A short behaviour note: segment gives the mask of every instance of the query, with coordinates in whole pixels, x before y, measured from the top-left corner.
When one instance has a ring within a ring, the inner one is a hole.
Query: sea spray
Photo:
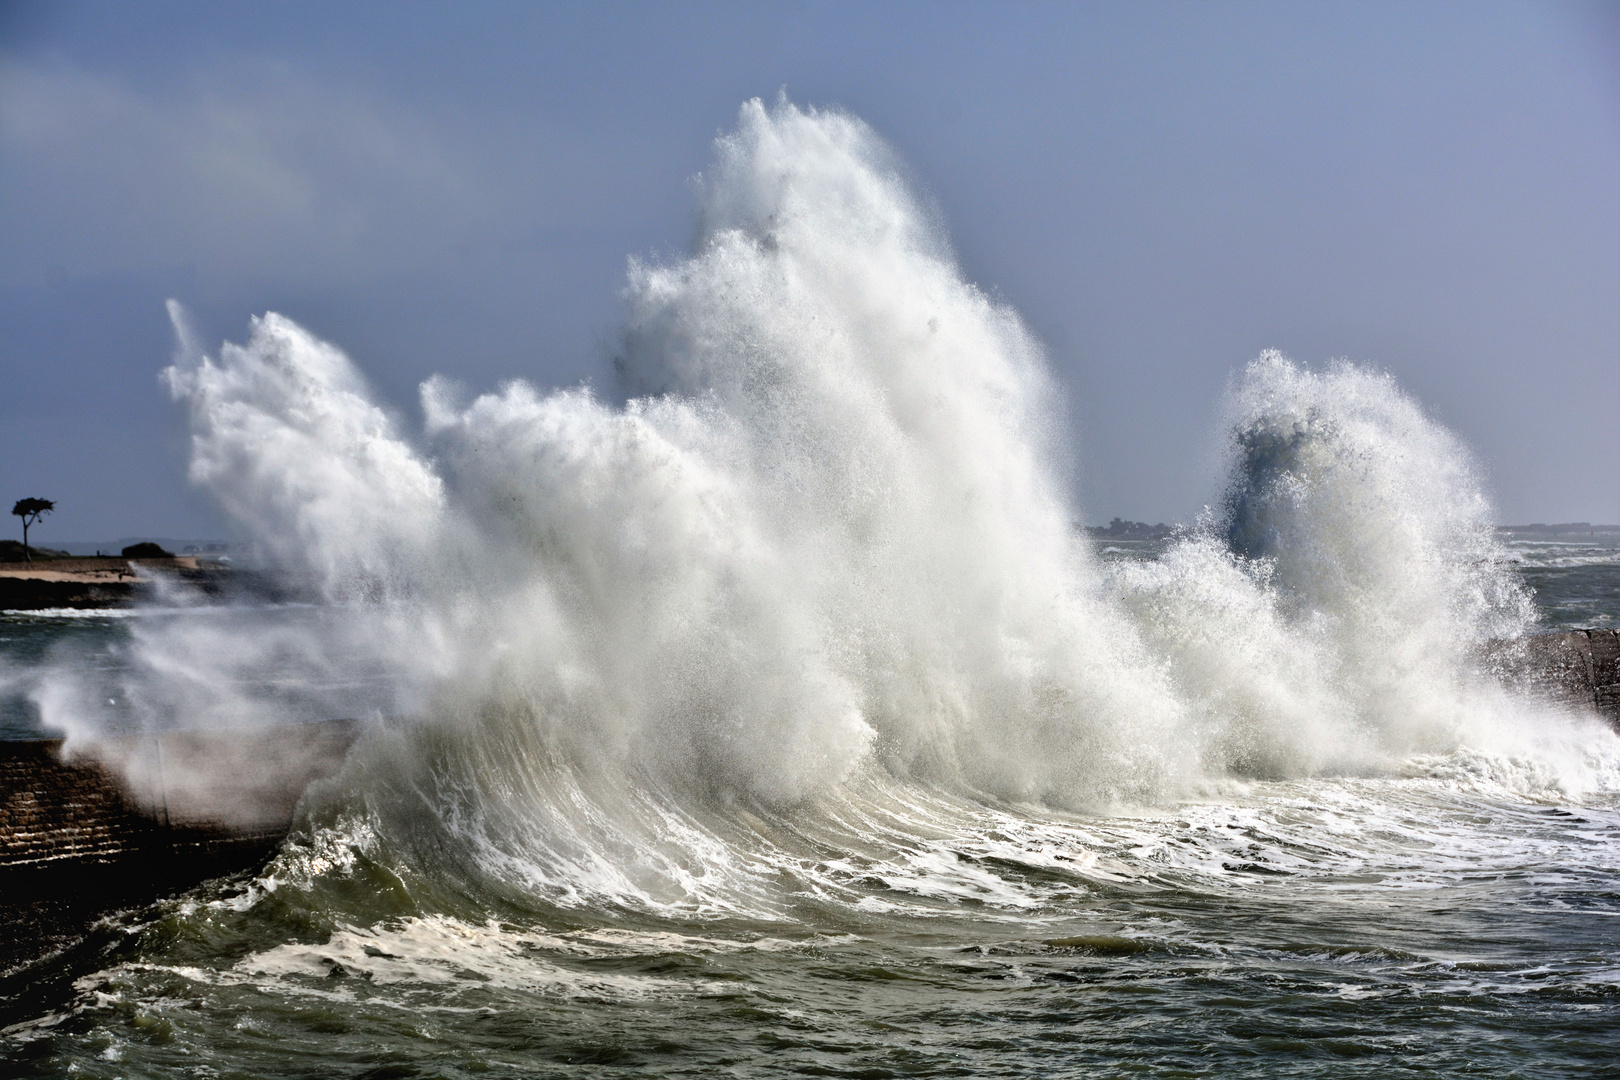
[[[1059,481],[1062,443],[1045,357],[1014,313],[963,280],[944,242],[866,125],[842,115],[749,104],[703,184],[702,230],[690,258],[665,265],[632,264],[619,369],[630,400],[615,408],[582,389],[544,393],[518,381],[468,401],[440,379],[423,386],[424,432],[414,435],[373,401],[357,368],[338,350],[275,314],[255,321],[248,341],[206,357],[175,313],[182,349],[165,379],[191,415],[194,477],[256,538],[271,563],[319,603],[308,613],[141,625],[130,642],[128,700],[147,727],[261,723],[335,715],[393,716],[403,729],[362,746],[317,819],[385,841],[414,864],[456,863],[452,877],[488,876],[546,896],[587,891],[651,902],[694,874],[725,877],[709,808],[799,806],[871,771],[948,790],[1082,807],[1161,798],[1197,773],[1183,708],[1121,610],[1106,598]]]
[[[1535,624],[1533,605],[1492,526],[1489,506],[1469,452],[1382,372],[1341,362],[1314,372],[1268,350],[1232,380],[1221,412],[1229,436],[1224,500],[1153,562],[1118,563],[1112,570],[1115,590],[1153,650],[1167,659],[1178,693],[1196,716],[1206,770],[1248,776],[1286,776],[1409,769],[1420,754],[1434,767],[1477,774],[1524,792],[1603,789],[1613,783],[1612,737],[1589,717],[1568,714],[1520,687],[1494,661]]]
[[[340,352],[274,312],[253,320],[247,345],[224,344],[217,363],[201,353],[177,303],[168,302],[180,347],[176,362],[162,374],[175,399],[187,405],[192,425],[190,479],[210,492],[240,527],[262,545],[280,571],[312,573],[324,600],[396,594],[421,575],[433,553],[444,500],[442,482],[401,437],[394,419],[370,400],[369,389],[352,363]]]
[[[765,605],[785,614],[801,602],[859,696],[859,706],[889,767],[949,783],[965,781],[1002,795],[1076,801],[1153,793],[1180,764],[1175,738],[1142,740],[1144,729],[1175,724],[1180,714],[1126,624],[1095,595],[1095,574],[1070,525],[1073,514],[1056,479],[1058,437],[1052,390],[1041,351],[1014,314],[967,284],[869,130],[851,117],[746,106],[739,131],[719,143],[719,162],[704,187],[703,235],[694,258],[671,267],[632,266],[629,323],[621,366],[632,389],[654,387],[715,404],[737,432],[733,475],[743,476],[754,512],[797,581],[773,581]]]
[[[868,127],[848,115],[750,102],[701,183],[700,231],[691,256],[665,264],[631,262],[617,367],[628,401],[616,407],[583,388],[544,392],[518,381],[469,400],[444,379],[424,383],[420,435],[377,404],[343,353],[275,314],[255,321],[248,342],[206,357],[186,332],[167,383],[191,415],[194,475],[318,604],[295,618],[234,609],[218,620],[143,624],[130,640],[127,697],[149,727],[250,724],[348,714],[395,718],[309,801],[311,850],[344,835],[391,864],[560,902],[689,903],[714,909],[756,901],[760,853],[736,828],[786,813],[862,815],[849,800],[938,808],[957,798],[1093,809],[1174,798],[1206,779],[1394,769],[1418,751],[1446,753],[1492,725],[1511,730],[1516,702],[1471,659],[1477,644],[1526,626],[1528,606],[1494,558],[1484,501],[1462,450],[1384,377],[1346,366],[1318,375],[1269,354],[1250,367],[1228,397],[1233,450],[1225,508],[1156,563],[1104,572],[1088,551],[1064,488],[1062,424],[1042,350],[1013,312],[964,280],[945,241]],[[96,711],[48,679],[37,698],[50,724],[82,733]]]
[[[1339,658],[1341,677],[1362,721],[1378,730],[1397,750],[1416,749],[1454,734],[1470,705],[1468,683],[1477,680],[1478,651],[1486,641],[1520,636],[1535,620],[1531,599],[1508,567],[1471,457],[1452,435],[1432,420],[1384,374],[1341,363],[1322,374],[1305,371],[1269,352],[1251,365],[1228,398],[1234,463],[1226,500],[1225,532],[1236,553],[1266,560],[1294,617],[1313,618]]]

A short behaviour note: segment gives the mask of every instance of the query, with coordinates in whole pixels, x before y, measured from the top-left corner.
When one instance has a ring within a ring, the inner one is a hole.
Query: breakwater
[[[150,737],[109,740],[65,755],[62,740],[0,742],[0,972],[73,943],[99,915],[180,891],[208,878],[251,867],[272,852],[287,833],[296,803],[310,783],[335,771],[360,727],[351,721],[292,725],[269,732],[183,732]]]

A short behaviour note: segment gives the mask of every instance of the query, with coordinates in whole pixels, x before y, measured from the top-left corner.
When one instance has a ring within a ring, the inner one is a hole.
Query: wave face
[[[1401,770],[1417,755],[1470,752],[1466,767],[1521,786],[1608,784],[1595,730],[1519,699],[1477,659],[1484,641],[1522,634],[1533,615],[1491,533],[1488,508],[1464,449],[1384,376],[1346,365],[1314,374],[1268,352],[1235,380],[1226,405],[1232,440],[1225,505],[1150,562],[1100,563],[1089,551],[1065,491],[1063,423],[1042,351],[1015,313],[963,279],[943,235],[870,128],[847,115],[751,102],[702,181],[699,237],[689,259],[630,265],[619,371],[628,399],[621,407],[580,388],[545,393],[519,380],[472,399],[441,378],[422,386],[423,431],[408,434],[340,351],[274,313],[254,321],[248,343],[204,356],[174,310],[182,350],[165,377],[192,420],[192,476],[321,604],[295,619],[246,610],[211,620],[140,621],[132,632],[125,697],[145,723],[214,726],[370,711],[412,720],[357,747],[344,775],[308,800],[310,843],[282,869],[318,875],[345,845],[519,896],[757,910],[774,864],[755,814],[852,839],[919,829],[955,800],[1088,810],[1166,800],[1235,778]],[[58,678],[37,693],[47,723],[75,732],[94,726],[96,709]]]

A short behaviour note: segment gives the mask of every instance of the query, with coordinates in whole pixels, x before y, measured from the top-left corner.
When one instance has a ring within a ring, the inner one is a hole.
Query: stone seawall
[[[359,727],[350,721],[280,727],[273,732],[170,733],[160,737],[120,739],[87,746],[72,758],[64,758],[62,740],[0,742],[0,871],[50,867],[62,861],[109,862],[159,846],[169,848],[284,835],[299,797],[312,781],[335,772]]]
[[[208,878],[254,866],[277,848],[289,829],[296,803],[311,782],[336,772],[360,727],[351,721],[288,726],[272,732],[173,733],[157,738],[110,740],[65,759],[61,740],[0,742],[0,973],[73,943],[99,915],[186,889]]]

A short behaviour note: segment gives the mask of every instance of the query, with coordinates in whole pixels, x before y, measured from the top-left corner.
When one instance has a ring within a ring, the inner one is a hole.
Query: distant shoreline
[[[1535,536],[1548,535],[1557,537],[1566,535],[1577,536],[1620,535],[1620,525],[1593,524],[1586,522],[1551,523],[1534,523],[1527,525],[1499,525],[1495,527],[1499,533],[1518,536]]]
[[[54,608],[99,609],[129,606],[154,573],[168,573],[213,593],[231,572],[228,566],[190,556],[161,558],[82,557],[44,557],[36,561],[0,563],[0,611],[30,611]]]
[[[1517,537],[1610,536],[1620,537],[1620,525],[1595,524],[1587,522],[1537,523],[1523,525],[1496,525],[1495,530],[1500,534]],[[1185,527],[1180,525],[1157,524],[1114,518],[1109,524],[1080,526],[1093,539],[1138,540],[1158,540],[1170,538]]]

